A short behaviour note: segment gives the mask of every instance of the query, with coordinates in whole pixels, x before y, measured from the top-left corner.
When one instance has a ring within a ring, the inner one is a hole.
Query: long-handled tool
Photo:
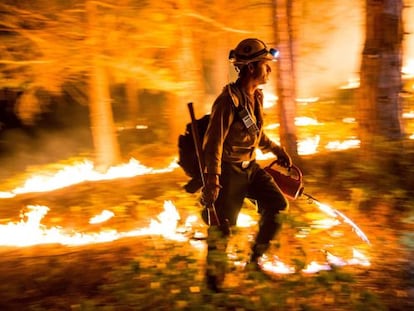
[[[273,162],[264,168],[273,178],[281,190],[289,199],[294,200],[302,195],[308,198],[310,201],[315,203],[321,211],[330,216],[335,218],[339,218],[345,223],[351,226],[357,235],[364,241],[369,244],[371,244],[369,240],[362,230],[349,218],[341,212],[327,205],[322,203],[315,198],[311,195],[304,192],[303,174],[299,168],[295,166],[293,166],[289,169],[281,167],[277,164],[277,161],[273,161]]]
[[[188,103],[188,107],[191,119],[191,129],[194,143],[196,151],[197,159],[200,172],[201,179],[203,187],[205,186],[204,169],[204,163],[202,155],[202,146],[200,141],[200,137],[198,131],[194,110],[192,102]],[[215,209],[214,204],[209,204],[211,205],[206,206],[207,214],[207,224],[210,226],[214,225],[215,226],[220,226],[220,222],[216,213]]]

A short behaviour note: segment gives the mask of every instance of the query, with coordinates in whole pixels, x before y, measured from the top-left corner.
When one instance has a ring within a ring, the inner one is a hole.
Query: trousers
[[[230,226],[236,225],[238,216],[242,207],[245,198],[254,199],[257,203],[260,216],[258,233],[255,242],[257,244],[267,244],[274,236],[281,227],[278,217],[278,212],[288,208],[288,202],[279,188],[273,179],[256,161],[252,161],[247,167],[243,168],[241,164],[237,163],[222,162],[222,173],[220,177],[220,184],[222,188],[215,203],[216,212],[221,223],[228,221]]]

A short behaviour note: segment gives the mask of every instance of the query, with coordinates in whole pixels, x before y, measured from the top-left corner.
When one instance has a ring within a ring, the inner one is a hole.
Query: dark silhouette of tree
[[[376,143],[384,140],[388,141],[399,140],[403,138],[404,132],[401,120],[402,114],[402,107],[400,95],[402,87],[401,77],[403,32],[402,19],[403,0],[367,0],[365,8],[366,18],[366,36],[362,55],[358,109],[358,115],[359,133],[363,150],[375,149]]]

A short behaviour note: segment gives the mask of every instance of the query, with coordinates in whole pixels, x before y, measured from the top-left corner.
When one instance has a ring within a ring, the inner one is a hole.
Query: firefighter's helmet
[[[279,54],[279,50],[272,48],[268,49],[263,41],[255,38],[249,38],[243,40],[238,44],[236,48],[230,51],[229,58],[230,62],[235,66],[239,68],[250,63],[261,60],[276,61]]]

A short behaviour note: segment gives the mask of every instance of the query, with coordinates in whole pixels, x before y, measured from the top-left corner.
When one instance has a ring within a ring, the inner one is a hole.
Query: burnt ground
[[[110,242],[80,246],[42,245],[27,247],[0,247],[0,310],[411,310],[414,306],[412,219],[404,213],[397,219],[392,212],[392,207],[379,204],[366,213],[359,209],[358,189],[354,189],[353,195],[339,198],[325,188],[317,190],[320,200],[332,204],[356,222],[370,239],[371,245],[364,244],[347,225],[342,224],[328,230],[312,229],[305,238],[298,238],[294,235],[313,220],[323,218],[313,204],[301,199],[292,202],[283,230],[269,254],[279,256],[283,261],[300,268],[314,260],[324,259],[323,249],[348,259],[354,247],[367,255],[371,263],[369,267],[349,265],[311,274],[301,272],[287,275],[264,275],[247,271],[232,264],[222,293],[212,293],[205,288],[203,276],[205,251],[193,243],[203,246],[204,240],[173,241],[156,235],[125,238]],[[170,173],[98,182],[87,182],[47,193],[32,193],[0,200],[0,224],[19,221],[20,212],[28,205],[45,205],[51,208],[41,223],[47,228],[58,226],[76,232],[97,232],[110,228],[121,232],[148,226],[151,219],[155,219],[163,210],[164,201],[171,200],[184,221],[188,215],[198,215],[197,195],[186,194],[181,188],[187,179],[179,169]],[[254,234],[256,226],[234,232],[231,244],[232,252],[243,260],[247,257],[249,238]],[[88,220],[105,209],[114,211],[115,217],[101,225],[89,225]],[[205,231],[205,226],[199,222],[183,234],[191,238],[194,230]],[[251,204],[246,204],[245,212],[255,217],[255,211]]]

